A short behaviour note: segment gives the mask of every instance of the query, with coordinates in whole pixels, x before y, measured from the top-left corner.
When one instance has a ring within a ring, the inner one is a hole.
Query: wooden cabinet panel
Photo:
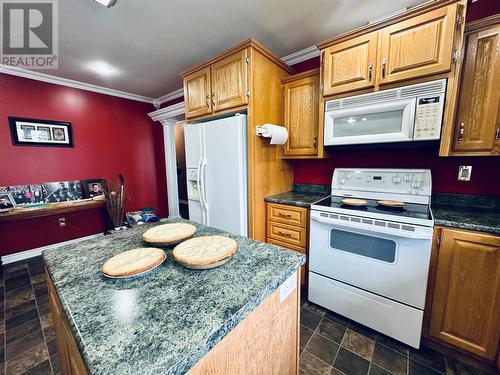
[[[306,254],[306,248],[301,247],[293,245],[277,240],[270,238],[269,238],[265,241],[268,243],[273,244],[292,250],[299,252],[303,254]],[[306,287],[307,283],[306,282],[307,265],[303,265],[300,269],[301,281],[301,285],[302,287]]]
[[[307,228],[308,218],[308,212],[307,208],[279,204],[271,203],[267,203],[267,216],[268,220],[291,225],[295,225],[303,228]]]
[[[288,129],[289,137],[284,148],[284,155],[289,156],[316,155],[318,151],[319,106],[319,70],[316,74],[285,83],[283,87],[284,103],[284,126]]]
[[[377,36],[378,32],[373,32],[332,46],[325,49],[322,56],[323,68],[323,95],[326,96],[344,92],[374,87],[375,67],[377,55]]]
[[[306,236],[307,232],[305,228],[300,228],[292,226],[285,224],[268,221],[267,224],[267,237],[273,239],[289,244],[294,245],[300,247],[304,247],[307,245]]]
[[[211,98],[214,112],[231,108],[247,104],[248,102],[247,90],[248,86],[247,69],[247,57],[248,51],[245,49],[216,62],[211,65],[211,81],[212,89]]]
[[[445,72],[451,69],[454,36],[456,25],[457,3],[431,11],[384,28],[380,32],[379,36],[381,40],[380,61],[380,84],[389,83]]]
[[[500,323],[498,316],[500,309],[500,237],[495,236],[443,228],[437,265],[429,333],[436,338],[490,360],[494,360],[499,347]]]
[[[473,32],[466,36],[466,51],[461,84],[459,102],[457,109],[457,117],[454,140],[454,151],[469,151],[496,154],[500,154],[499,142],[500,134],[500,25],[496,25],[486,29]]]
[[[210,67],[205,68],[185,76],[183,80],[185,107],[185,114],[186,118],[190,118],[212,113],[212,103],[210,99],[211,92],[210,79]]]

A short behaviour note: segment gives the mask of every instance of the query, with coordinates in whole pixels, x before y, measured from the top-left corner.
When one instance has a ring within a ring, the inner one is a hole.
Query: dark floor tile
[[[338,350],[339,345],[323,337],[316,333],[314,333],[310,339],[305,349],[307,351],[324,361],[330,365],[332,365]]]
[[[344,373],[337,369],[333,367],[332,368],[330,374],[331,375],[345,375]]]
[[[45,360],[45,361],[29,369],[21,375],[52,375],[52,371],[49,360]]]
[[[60,365],[59,358],[58,354],[54,355],[55,356],[50,357],[50,362],[52,366],[53,374],[56,375],[60,374],[61,373],[61,369]]]
[[[38,312],[34,301],[28,301],[12,308],[13,309],[6,310],[5,318],[6,328],[8,330],[12,329],[38,317]]]
[[[25,291],[5,300],[5,309],[10,309],[18,305],[29,301],[34,300],[35,296],[34,291],[30,288],[25,290]]]
[[[320,306],[313,303],[309,301],[307,301],[303,304],[302,308],[304,308],[319,315],[324,316],[326,312],[326,309],[325,309]]]
[[[25,260],[21,260],[21,261],[11,263],[5,266],[4,271],[6,275],[10,274],[19,270],[26,269],[28,266],[26,261]]]
[[[377,342],[401,353],[405,355],[408,355],[408,351],[409,347],[403,343],[402,343],[387,336],[379,333],[376,338],[376,342]]]
[[[43,335],[41,329],[10,343],[6,345],[6,359],[9,360],[23,353],[30,351],[37,346],[45,343]]]
[[[41,273],[39,274],[31,274],[31,280],[32,284],[42,283],[42,282],[46,283],[46,277],[45,273]]]
[[[303,348],[304,348],[309,340],[313,333],[313,331],[306,327],[302,325],[300,325],[300,347]]]
[[[54,338],[55,338],[55,331],[53,327],[48,327],[50,328],[44,328],[43,330],[45,338],[45,340],[50,340]]]
[[[46,341],[49,356],[52,356],[58,353],[57,351],[57,347],[56,340],[55,338]]]
[[[456,359],[447,356],[446,359],[447,375],[485,375],[490,374],[487,372],[472,366],[464,363]]]
[[[345,326],[346,328],[349,322],[349,319],[341,315],[329,310],[326,311],[325,317],[332,321],[333,321],[336,323]]]
[[[36,298],[38,299],[43,296],[48,295],[48,291],[47,284],[46,282],[40,282],[42,283],[38,283],[32,284]]]
[[[315,357],[310,353],[304,351],[300,357],[299,362],[299,374],[304,375],[329,375],[331,368],[328,364]]]
[[[372,329],[361,324],[353,321],[350,321],[348,327],[348,328],[364,335],[368,337],[373,340],[375,340],[378,334],[377,332]]]
[[[1,334],[0,337],[1,342],[0,351],[0,367],[3,367],[3,365],[5,361],[5,356],[4,339],[4,334]]]
[[[372,360],[372,362],[380,366],[394,374],[399,375],[403,375],[407,373],[407,357],[398,352],[395,351],[376,342]]]
[[[300,312],[300,323],[310,329],[314,331],[318,325],[322,317],[321,316],[310,311],[306,309],[302,308]]]
[[[429,348],[425,347],[421,347],[420,349],[416,349],[410,348],[409,354],[409,358],[417,361],[442,373],[446,373],[446,368],[445,364],[444,355],[441,353]]]
[[[30,279],[29,273],[27,269],[24,271],[18,271],[15,273],[8,275],[9,276],[5,278],[5,284],[8,286],[14,285],[23,282]]]
[[[371,362],[373,354],[375,345],[375,341],[353,330],[347,329],[342,341],[341,346],[346,348]]]
[[[14,358],[6,360],[7,368],[7,373],[10,375],[14,375],[21,374],[33,367],[47,360],[48,358],[46,347],[44,342],[34,348],[28,353],[23,353]]]
[[[441,373],[422,364],[418,362],[411,360],[410,359],[409,366],[409,375],[440,375]]]
[[[318,326],[318,332],[322,335],[326,337],[335,342],[340,344],[345,333],[346,327],[338,323],[334,322],[330,320],[325,317],[323,317]]]
[[[38,317],[37,317],[27,322],[12,329],[6,331],[6,342],[7,344],[11,343],[36,331],[41,329],[41,326]]]
[[[32,301],[27,301],[12,308],[6,310],[5,313],[5,317],[7,320],[15,317],[20,314],[30,311],[34,309],[36,310],[36,305],[34,300],[30,300]]]
[[[27,277],[23,277],[16,281],[6,281],[5,284],[5,289],[7,297],[21,290],[21,291],[25,289],[31,288],[31,281],[28,275]]]
[[[377,365],[371,362],[370,367],[368,374],[371,375],[390,375],[392,374],[388,371]]]
[[[40,318],[41,323],[42,327],[44,330],[48,328],[53,328],[53,320],[52,313],[47,313],[49,314],[42,315]]]
[[[5,291],[5,299],[9,299],[14,298],[29,291],[32,291],[32,287],[31,284],[27,284],[25,285],[21,285],[18,287],[11,289]]]
[[[353,353],[346,349],[341,347],[338,353],[334,363],[333,367],[341,371],[346,374],[353,375],[367,375],[369,366],[369,361]]]

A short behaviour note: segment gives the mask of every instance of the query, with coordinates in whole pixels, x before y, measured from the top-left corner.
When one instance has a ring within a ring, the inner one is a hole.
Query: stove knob
[[[404,176],[404,181],[408,182],[412,180],[413,176],[408,174]]]
[[[421,182],[419,181],[416,181],[412,182],[411,186],[416,189],[419,189],[421,186]]]
[[[402,181],[401,177],[397,176],[393,176],[392,181],[393,183],[398,184],[402,182]]]
[[[340,179],[340,184],[345,184],[346,180],[347,179],[344,178]]]

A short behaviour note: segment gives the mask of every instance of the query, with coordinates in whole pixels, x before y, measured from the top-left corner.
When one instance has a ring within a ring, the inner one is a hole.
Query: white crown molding
[[[159,121],[163,124],[174,124],[178,121],[183,119],[185,114],[185,107],[184,102],[185,101],[148,113],[148,116],[154,121]]]
[[[3,256],[1,258],[2,265],[4,265],[26,259],[34,257],[41,255],[43,250],[51,249],[66,245],[72,244],[87,240],[98,238],[104,235],[100,233],[83,237],[46,246],[36,248],[16,253]]]
[[[158,98],[156,98],[156,101],[160,104],[162,104],[169,101],[183,96],[184,94],[183,88],[179,88],[181,89],[178,89],[169,93]]]
[[[316,46],[311,46],[306,48],[305,48],[296,52],[292,53],[281,58],[285,63],[289,65],[293,65],[310,59],[316,57],[320,55],[320,52]]]
[[[70,79],[55,76],[43,73],[5,65],[0,63],[0,73],[12,75],[44,82],[85,90],[122,98],[153,104],[154,102],[154,98],[147,97],[122,91],[95,85],[82,82]]]

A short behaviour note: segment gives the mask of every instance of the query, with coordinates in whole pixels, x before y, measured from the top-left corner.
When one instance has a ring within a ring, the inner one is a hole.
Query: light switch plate
[[[472,166],[459,166],[458,180],[461,181],[470,181],[471,178]]]

